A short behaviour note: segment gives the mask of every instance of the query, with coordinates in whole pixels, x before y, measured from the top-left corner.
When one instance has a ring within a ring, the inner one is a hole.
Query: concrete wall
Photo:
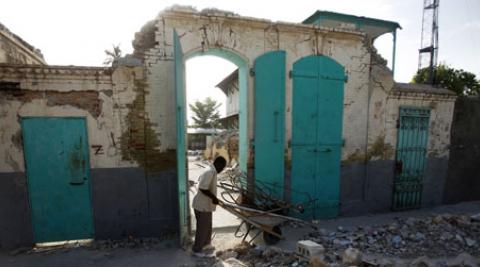
[[[480,166],[479,162],[480,156],[480,97],[463,97],[456,100],[452,131],[450,159],[448,170],[448,175],[443,196],[444,203],[454,203],[466,201],[480,200]]]
[[[365,37],[363,33],[322,28],[310,25],[279,23],[257,19],[240,17],[232,14],[213,10],[199,12],[186,8],[162,12],[154,22],[149,22],[138,35],[134,44],[148,44],[136,46],[135,54],[143,56],[147,72],[147,80],[149,96],[146,106],[148,113],[158,115],[152,117],[156,125],[172,125],[172,127],[153,128],[159,136],[162,149],[175,148],[175,124],[174,117],[168,115],[175,113],[174,105],[161,99],[171,99],[174,93],[173,70],[173,30],[175,29],[178,33],[184,54],[188,56],[203,51],[214,49],[221,49],[235,53],[246,61],[250,69],[257,57],[272,50],[285,50],[287,55],[286,78],[294,62],[306,56],[314,54],[322,54],[332,57],[345,67],[350,77],[345,87],[344,136],[347,141],[344,151],[344,157],[365,145],[366,128],[358,118],[366,115],[367,91],[369,84],[370,53],[364,43]],[[254,87],[254,78],[248,75],[248,141],[254,137],[253,121],[254,117],[253,103]],[[291,136],[291,110],[292,80],[287,78],[286,91],[286,146]]]
[[[441,204],[449,156],[450,132],[455,98],[454,94],[442,89],[421,90],[412,85],[408,85],[408,89],[394,83],[391,71],[377,59],[373,57],[371,69],[370,84],[368,88],[368,100],[366,108],[368,114],[364,119],[362,126],[367,128],[365,147],[361,147],[344,157],[342,162],[341,189],[341,215],[355,215],[367,212],[381,212],[388,211],[391,207],[394,178],[394,168],[397,138],[397,125],[400,107],[427,107],[431,110],[427,151],[427,160],[424,181],[422,206],[431,206]]]
[[[28,204],[28,195],[26,185],[27,181],[24,172],[12,172],[8,173],[0,173],[0,218],[2,218],[0,221],[0,249],[33,244],[33,234],[32,230],[29,205]]]
[[[142,67],[128,66],[121,66],[114,69],[108,68],[11,65],[0,65],[0,175],[0,188],[6,192],[0,195],[0,217],[10,220],[0,220],[0,247],[8,247],[32,242],[31,226],[27,184],[28,180],[25,173],[21,127],[21,118],[26,116],[85,117],[87,122],[92,185],[92,204],[94,212],[95,230],[95,238],[120,238],[130,234],[136,236],[154,236],[163,237],[174,235],[178,230],[178,219],[176,206],[170,203],[178,203],[174,151],[159,151],[157,138],[150,130],[150,123],[145,113],[144,72]]]
[[[161,100],[164,95],[171,97],[174,93],[173,72],[173,29],[177,31],[184,52],[187,56],[212,49],[220,49],[232,52],[244,59],[248,63],[248,68],[252,68],[257,57],[272,50],[285,50],[287,55],[286,70],[286,78],[294,62],[306,56],[318,54],[330,56],[345,67],[348,77],[345,87],[343,125],[343,137],[346,143],[342,149],[341,194],[342,215],[389,210],[393,188],[393,167],[395,156],[397,133],[396,124],[400,106],[430,107],[432,111],[428,149],[428,165],[425,180],[424,205],[440,204],[440,198],[437,193],[442,191],[445,176],[438,172],[438,167],[443,167],[448,158],[449,132],[455,97],[444,91],[435,92],[396,90],[391,71],[386,66],[386,61],[376,54],[363,33],[342,29],[332,29],[309,25],[281,23],[257,19],[240,17],[232,13],[215,10],[205,10],[200,12],[187,8],[177,8],[162,12],[155,21],[149,22],[137,36],[135,43],[147,45],[136,47],[136,54],[141,54],[145,61],[150,102],[146,102],[147,108],[154,115],[156,125],[172,125],[161,130],[155,128],[155,133],[161,134],[160,141],[164,149],[175,147],[174,119],[167,115],[175,112],[174,105]],[[254,77],[248,76],[248,94],[247,123],[248,142],[254,138]],[[287,143],[291,139],[292,79],[286,79],[286,128],[287,166],[289,166],[290,150]],[[250,151],[249,159],[253,158]]]

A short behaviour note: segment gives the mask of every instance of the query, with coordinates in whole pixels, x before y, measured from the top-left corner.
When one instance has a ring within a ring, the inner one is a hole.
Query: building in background
[[[238,75],[238,69],[237,69],[223,79],[216,87],[222,90],[222,91],[226,96],[226,116],[220,119],[221,124],[227,129],[239,129],[239,115],[238,117],[239,109],[239,102],[240,98],[239,98]]]
[[[193,128],[187,128],[187,132],[188,148],[190,150],[200,150],[204,151],[207,147],[208,142],[206,141],[208,140],[210,136],[214,136],[224,131],[221,129],[215,129]]]

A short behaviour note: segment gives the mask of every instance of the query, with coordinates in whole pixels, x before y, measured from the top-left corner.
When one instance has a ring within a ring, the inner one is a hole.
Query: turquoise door
[[[394,187],[393,200],[393,210],[399,210],[417,208],[421,207],[422,200],[423,182],[427,149],[430,111],[428,108],[417,108],[401,107],[398,127],[396,159]]]
[[[88,155],[88,144],[85,118],[45,118],[22,118],[23,139],[29,195],[34,237],[35,243],[69,240],[87,239],[93,237],[94,233],[90,191],[89,160]]]
[[[175,86],[176,108],[176,122],[177,144],[177,167],[179,207],[180,239],[181,244],[186,244],[189,237],[189,212],[187,188],[187,180],[186,143],[186,135],[185,131],[186,119],[185,106],[186,108],[185,87],[185,70],[183,52],[177,32],[174,29],[174,53],[175,75]]]
[[[293,79],[292,114],[292,170],[291,179],[292,201],[296,203],[309,203],[303,218],[332,218],[338,216],[341,153],[342,141],[343,101],[343,90],[345,80],[344,69],[340,64],[326,56],[309,56],[299,60],[294,63],[291,75]]]
[[[255,167],[254,172],[257,185],[268,190],[270,194],[278,199],[283,199],[284,195],[284,160],[285,142],[284,138],[285,120],[285,51],[271,51],[259,57],[255,60],[254,70],[255,76],[255,138],[254,147],[255,155],[254,159],[255,163]]]

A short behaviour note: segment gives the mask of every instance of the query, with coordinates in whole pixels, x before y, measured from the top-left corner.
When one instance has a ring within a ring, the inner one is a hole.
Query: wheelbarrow
[[[235,237],[242,238],[242,242],[246,240],[251,230],[255,229],[260,230],[246,242],[251,243],[263,232],[263,239],[267,245],[271,245],[275,244],[279,241],[284,239],[280,226],[287,221],[295,222],[308,225],[316,229],[315,225],[299,219],[274,213],[271,211],[265,211],[243,206],[241,205],[224,202],[219,199],[219,206],[241,219],[242,223],[237,228],[235,232]],[[242,226],[246,227],[246,233],[241,233]]]

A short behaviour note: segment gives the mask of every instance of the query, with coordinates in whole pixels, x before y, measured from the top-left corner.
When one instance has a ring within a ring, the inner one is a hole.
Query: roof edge
[[[398,29],[402,29],[402,28],[398,22],[379,19],[362,16],[359,16],[342,13],[320,10],[318,10],[315,12],[302,22],[304,24],[309,24],[313,23],[316,18],[322,14],[332,15],[337,16],[341,16],[346,18],[353,19],[361,21],[372,21],[377,23],[388,24],[394,28],[395,29],[400,28]]]
[[[393,88],[395,91],[411,93],[419,93],[432,94],[443,95],[456,96],[456,95],[453,91],[443,88],[435,87],[431,85],[427,84],[405,83],[403,83],[395,82]]]

